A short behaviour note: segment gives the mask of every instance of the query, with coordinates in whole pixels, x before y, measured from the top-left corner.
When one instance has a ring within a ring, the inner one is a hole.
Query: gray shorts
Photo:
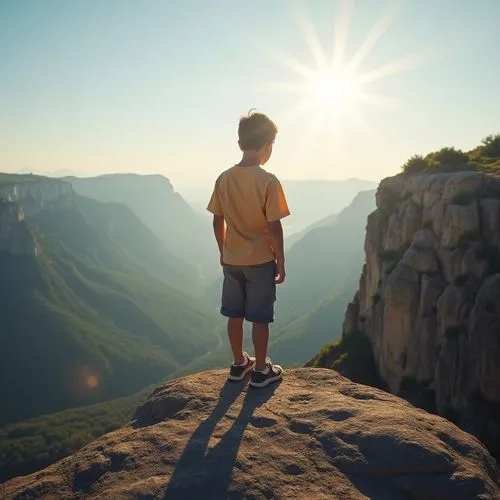
[[[276,298],[276,285],[275,281],[276,263],[272,261],[263,264],[242,266],[227,265],[223,266],[224,281],[223,281],[221,314],[230,318],[244,318],[250,322],[267,324],[274,321],[274,305]]]

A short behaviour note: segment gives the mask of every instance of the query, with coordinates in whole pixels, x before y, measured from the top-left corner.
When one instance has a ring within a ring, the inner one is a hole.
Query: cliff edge
[[[343,330],[344,337],[361,332],[370,340],[376,369],[392,393],[399,394],[420,406],[449,418],[464,429],[479,437],[496,457],[500,458],[500,317],[500,179],[477,172],[460,172],[416,175],[399,175],[382,181],[377,192],[377,209],[368,217],[365,244],[365,262],[358,291],[347,309]]]
[[[0,486],[1,499],[147,498],[152,499],[298,498],[381,499],[492,499],[500,497],[500,474],[494,461],[480,442],[445,419],[416,408],[399,398],[379,390],[353,383],[332,370],[306,368],[287,371],[282,383],[260,390],[250,389],[244,384],[226,382],[227,370],[204,372],[171,381],[156,389],[142,406],[138,408],[130,424],[95,441],[78,452],[38,473],[13,479]]]

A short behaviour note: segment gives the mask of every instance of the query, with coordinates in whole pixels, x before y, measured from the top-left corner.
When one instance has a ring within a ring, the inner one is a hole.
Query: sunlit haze
[[[226,1],[182,0],[139,2],[126,0],[42,1],[3,0],[0,7],[0,171],[70,172],[85,176],[111,172],[162,173],[182,192],[193,192],[211,184],[218,173],[239,159],[236,134],[238,118],[252,107],[267,113],[276,121],[280,129],[269,168],[283,179],[343,179],[355,177],[374,180],[396,173],[408,157],[444,146],[473,147],[487,134],[500,132],[500,68],[498,61],[500,4],[499,0],[458,0],[390,2],[375,0],[353,2],[322,0],[298,3],[287,0]]]

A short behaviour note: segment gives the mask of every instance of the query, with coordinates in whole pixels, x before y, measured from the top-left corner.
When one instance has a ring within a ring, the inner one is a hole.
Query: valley
[[[209,218],[197,214],[162,176],[113,175],[87,179],[1,174],[0,179],[1,207],[4,251],[0,252],[0,287],[4,302],[0,376],[14,380],[0,392],[8,410],[1,412],[0,477],[7,478],[17,471],[30,471],[74,451],[105,430],[121,425],[154,382],[227,365],[230,352],[223,319],[219,314],[220,270]],[[301,217],[306,225],[299,233],[289,234],[288,282],[279,289],[277,317],[271,337],[270,351],[285,366],[301,366],[336,332],[340,332],[343,312],[361,271],[360,243],[367,215],[374,205],[373,191],[353,195],[352,205],[317,220]],[[321,248],[321,255],[311,261],[310,254],[313,248]],[[21,394],[30,394],[29,404],[20,404]],[[175,226],[183,226],[183,233],[175,232]],[[52,435],[57,448],[47,442]],[[307,301],[299,300],[306,289]],[[244,343],[250,342],[247,328]],[[314,189],[307,195],[315,198]],[[33,431],[39,436],[33,442]]]
[[[0,500],[253,499],[500,500],[500,129],[499,0],[418,2],[320,0],[233,2],[32,1],[0,0],[0,458]]]

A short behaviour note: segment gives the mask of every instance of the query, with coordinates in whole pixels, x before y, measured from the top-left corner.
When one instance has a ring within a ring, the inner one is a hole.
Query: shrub
[[[419,155],[414,155],[403,165],[402,169],[405,174],[414,174],[424,172],[429,168],[429,163],[423,156]]]
[[[419,155],[412,156],[402,167],[403,174],[416,174],[430,171],[431,170],[436,173],[441,172],[476,171],[481,171],[496,176],[500,175],[500,134],[489,135],[482,140],[481,145],[472,150],[467,152],[451,147],[444,147],[437,151],[429,153],[425,156]]]
[[[312,362],[312,366],[317,367],[321,367],[334,369],[344,376],[357,383],[363,384],[378,388],[383,390],[387,390],[387,386],[377,371],[370,341],[364,333],[356,330],[352,332],[344,334],[341,339],[324,347],[320,353]]]
[[[450,171],[459,170],[466,166],[469,160],[468,154],[456,149],[452,147],[444,147],[437,151],[428,155],[425,159],[428,161],[430,166],[434,168],[439,166],[441,170],[448,170]]]
[[[500,159],[500,133],[495,135],[489,135],[482,140],[481,152],[483,156],[490,158],[496,159]]]

